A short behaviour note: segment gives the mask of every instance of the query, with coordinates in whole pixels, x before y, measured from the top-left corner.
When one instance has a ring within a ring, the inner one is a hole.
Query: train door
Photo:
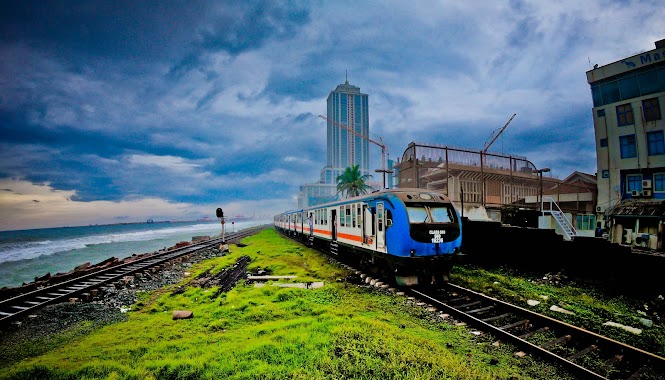
[[[359,217],[361,220],[360,227],[361,225],[361,238],[362,243],[366,244],[367,242],[367,235],[366,231],[368,222],[367,224],[366,220],[367,206],[368,205],[364,204],[362,206],[362,211]]]
[[[337,211],[334,207],[332,210],[331,208],[331,231],[332,241],[336,241],[337,239]]]
[[[384,202],[377,202],[376,210],[377,210],[376,222],[377,224],[377,249],[381,250],[385,249],[385,230],[384,207]]]
[[[372,211],[372,208],[367,205],[363,205],[363,233],[365,237],[365,243],[369,245],[375,245],[375,234],[376,226],[375,215]]]

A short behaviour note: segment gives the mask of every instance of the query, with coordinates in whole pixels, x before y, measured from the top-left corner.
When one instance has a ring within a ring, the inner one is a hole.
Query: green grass
[[[197,264],[191,268],[192,275],[174,286],[143,294],[128,314],[128,320],[81,334],[62,338],[63,345],[0,367],[0,379],[201,379],[501,379],[516,376],[520,379],[558,379],[567,378],[555,368],[531,358],[516,358],[516,348],[506,345],[494,346],[492,337],[471,335],[469,329],[452,325],[420,308],[409,306],[404,298],[337,280],[348,275],[347,271],[329,263],[318,253],[281,237],[271,229],[244,240],[246,247],[231,246],[231,254]],[[284,288],[271,286],[257,287],[240,282],[233,290],[215,297],[216,289],[187,288],[187,283],[204,271],[218,272],[232,264],[243,254],[251,258],[249,270],[268,269],[273,275],[296,275],[294,282],[323,281],[327,284],[319,289]],[[194,319],[172,321],[172,310],[193,310]],[[186,287],[184,292],[173,292],[179,287]]]
[[[591,286],[542,284],[537,282],[540,278],[524,276],[508,268],[501,268],[489,270],[467,265],[460,265],[451,270],[451,281],[460,285],[566,322],[645,350],[661,356],[665,356],[665,325],[655,320],[652,327],[643,326],[639,320],[646,317],[637,313],[645,302],[636,298],[621,296],[608,296]],[[643,329],[642,333],[637,335],[616,327],[602,326],[607,320]],[[574,316],[549,310],[553,304],[573,312]],[[526,303],[529,299],[539,301],[537,306],[530,306]]]

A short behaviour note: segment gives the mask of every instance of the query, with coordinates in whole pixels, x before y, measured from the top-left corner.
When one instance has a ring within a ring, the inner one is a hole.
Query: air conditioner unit
[[[646,248],[649,247],[650,238],[650,234],[636,234],[635,240],[635,244],[638,246]]]
[[[642,195],[646,197],[650,197],[652,195],[652,191],[650,190],[643,190]]]
[[[650,189],[652,186],[652,181],[650,180],[642,180],[642,187],[645,189]]]
[[[602,206],[597,206],[596,208],[596,212],[600,213],[604,212],[604,207]]]
[[[624,228],[622,233],[623,235],[621,239],[621,243],[624,244],[632,244],[632,229],[628,229]]]
[[[631,190],[631,194],[633,197],[638,196],[642,195],[640,194],[642,193],[638,190]]]

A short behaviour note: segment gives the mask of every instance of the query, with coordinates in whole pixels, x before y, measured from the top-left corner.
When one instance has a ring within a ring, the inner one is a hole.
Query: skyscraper
[[[368,95],[360,92],[360,88],[352,85],[347,80],[342,84],[338,85],[335,90],[331,91],[327,100],[327,149],[326,166],[321,170],[319,183],[301,185],[298,197],[298,207],[305,207],[331,201],[337,197],[337,178],[347,167],[358,165],[362,175],[369,174],[369,141],[359,135],[369,137]],[[353,133],[344,128],[334,124],[333,122],[344,125],[358,134]]]
[[[327,157],[326,166],[322,171],[322,180],[328,184],[336,184],[336,178],[348,167],[358,165],[362,174],[369,174],[369,141],[358,135],[369,136],[368,95],[360,92],[360,88],[352,85],[346,80],[344,84],[338,85],[335,90],[331,91],[327,99],[327,119],[346,126],[356,132],[357,135],[328,121],[327,126]]]

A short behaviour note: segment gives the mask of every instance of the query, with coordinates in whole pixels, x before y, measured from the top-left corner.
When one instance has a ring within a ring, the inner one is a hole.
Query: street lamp
[[[539,196],[540,198],[540,204],[541,216],[544,216],[543,203],[543,173],[550,172],[551,170],[552,169],[546,167],[535,171],[535,173],[539,174],[540,188]]]

